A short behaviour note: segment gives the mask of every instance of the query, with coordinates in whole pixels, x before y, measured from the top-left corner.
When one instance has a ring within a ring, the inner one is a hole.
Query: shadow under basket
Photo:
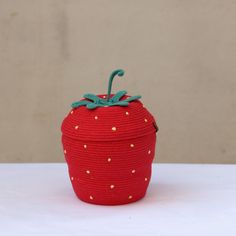
[[[129,106],[125,107],[116,106],[106,107],[101,107],[93,110],[89,110],[83,106],[71,110],[62,123],[62,142],[66,161],[68,165],[70,178],[74,191],[79,199],[88,203],[104,205],[116,205],[134,202],[144,197],[148,187],[151,177],[151,168],[153,159],[155,155],[156,135],[157,127],[154,118],[142,104],[140,101],[133,101]],[[97,95],[101,97],[104,95]]]

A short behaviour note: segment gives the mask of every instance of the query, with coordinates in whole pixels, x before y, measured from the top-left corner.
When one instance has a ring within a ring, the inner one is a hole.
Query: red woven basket
[[[73,109],[69,113],[62,123],[62,142],[66,161],[68,165],[69,173],[73,188],[77,196],[83,201],[95,204],[110,205],[114,205],[130,203],[141,199],[145,194],[151,178],[151,166],[155,153],[156,135],[157,127],[153,117],[139,100],[139,96],[132,97],[125,95],[126,91],[121,91],[115,95],[111,95],[109,90],[108,95],[96,95],[84,96],[85,99],[72,104]],[[110,90],[113,77],[117,74],[122,76],[121,70],[114,71],[110,79]]]

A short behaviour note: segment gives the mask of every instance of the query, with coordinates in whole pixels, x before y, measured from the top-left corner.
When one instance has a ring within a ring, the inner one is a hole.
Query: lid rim
[[[84,139],[73,136],[71,136],[62,132],[62,136],[75,140],[80,141],[89,141],[104,142],[121,141],[125,140],[129,140],[139,138],[152,134],[153,134],[157,132],[155,129],[149,132],[147,132],[144,134],[137,135],[126,137],[128,138],[110,138],[110,137],[106,139],[102,139],[90,138],[86,139],[86,138]]]

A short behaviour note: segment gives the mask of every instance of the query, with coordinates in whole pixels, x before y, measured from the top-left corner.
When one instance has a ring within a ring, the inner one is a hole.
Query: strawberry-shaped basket
[[[144,197],[151,178],[151,165],[155,154],[155,150],[157,126],[153,117],[139,100],[142,96],[130,96],[126,95],[126,91],[120,91],[115,94],[111,94],[111,90],[113,79],[116,75],[123,76],[124,70],[116,70],[111,74],[108,89],[108,93],[104,95],[85,94],[83,99],[72,104],[72,109],[64,120],[61,127],[62,135],[62,141],[65,157],[68,167],[71,182],[76,195],[83,201],[95,204],[110,205],[114,205],[130,203],[138,200]]]

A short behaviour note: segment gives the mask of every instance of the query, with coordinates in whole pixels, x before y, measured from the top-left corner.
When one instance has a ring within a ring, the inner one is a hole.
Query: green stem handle
[[[125,71],[124,73],[124,70],[120,69],[116,69],[118,70],[113,71],[109,78],[108,92],[107,95],[106,99],[108,102],[110,98],[112,85],[114,77],[117,75],[120,77],[124,75]]]

